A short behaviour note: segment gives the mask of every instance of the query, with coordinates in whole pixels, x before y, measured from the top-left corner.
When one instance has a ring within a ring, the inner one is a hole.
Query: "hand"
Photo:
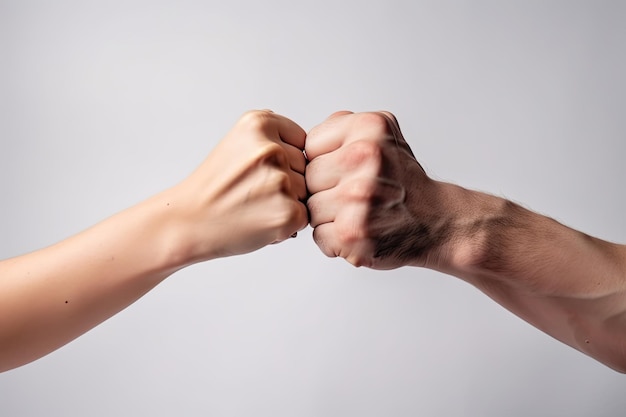
[[[356,266],[365,266],[378,269],[389,269],[407,265],[424,266],[444,241],[446,222],[440,215],[437,183],[428,178],[403,137],[395,117],[389,112],[365,113],[337,112],[307,135],[306,154],[310,162],[306,171],[306,184],[311,195],[307,201],[311,225],[314,229],[314,239],[324,254],[331,257],[340,256]]]
[[[303,152],[306,134],[302,128],[290,120],[270,111],[252,111],[243,115],[233,128],[210,154],[201,166],[173,190],[174,200],[180,213],[179,220],[184,233],[179,240],[185,247],[182,255],[187,263],[250,252],[269,244],[284,240],[308,224],[307,211],[303,202],[307,196],[304,175],[306,161]]]

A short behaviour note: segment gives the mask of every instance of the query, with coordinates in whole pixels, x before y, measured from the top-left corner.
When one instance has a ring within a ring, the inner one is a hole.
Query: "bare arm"
[[[626,247],[591,237],[503,199],[438,183],[441,193],[451,193],[451,204],[457,204],[460,210],[456,221],[459,225],[448,240],[435,249],[430,263],[424,265],[459,277],[473,284],[506,308],[550,335],[621,372],[626,372]]]
[[[264,110],[245,114],[230,132],[211,153],[200,167],[181,183],[137,205],[115,215],[79,234],[45,249],[0,262],[0,371],[8,370],[36,359],[60,347],[128,306],[174,272],[190,264],[219,257],[247,253],[274,242],[282,241],[307,225],[306,206],[301,202],[307,194],[303,176],[305,162],[303,153],[305,133],[298,125],[283,117]]]
[[[382,269],[389,269],[407,265],[431,268],[459,277],[474,285],[506,308],[550,335],[619,371],[626,372],[626,247],[590,237],[504,199],[430,179],[416,160],[401,133],[395,117],[388,113],[353,114],[341,111],[310,132],[307,138],[306,152],[310,160],[306,177],[311,196],[308,202],[315,240],[326,255],[344,257],[354,265]]]

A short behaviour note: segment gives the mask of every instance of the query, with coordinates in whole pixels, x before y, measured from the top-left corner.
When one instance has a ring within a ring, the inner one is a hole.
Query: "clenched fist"
[[[314,239],[325,255],[342,257],[354,265],[382,269],[389,269],[407,265],[424,266],[439,248],[445,239],[447,224],[441,210],[436,182],[427,177],[402,135],[395,117],[389,112],[364,113],[338,112],[310,131],[306,143],[306,152],[309,162],[306,173],[307,186],[311,195],[308,201],[311,225],[314,229]]]
[[[269,111],[253,111],[245,114],[195,171],[180,183],[106,219],[76,235],[41,250],[0,262],[0,372],[32,361],[56,349],[125,308],[174,272],[191,264],[219,257],[247,253],[271,243],[282,241],[307,225],[308,219],[304,203],[307,193],[304,179],[305,161],[303,151],[306,134],[296,123]]]
[[[232,129],[210,154],[200,167],[173,190],[184,232],[179,241],[185,245],[184,254],[187,263],[219,257],[247,253],[272,243],[282,241],[308,224],[307,211],[304,203],[307,193],[304,176],[306,162],[303,152],[306,134],[302,128],[292,121],[270,111],[252,111],[243,115]]]

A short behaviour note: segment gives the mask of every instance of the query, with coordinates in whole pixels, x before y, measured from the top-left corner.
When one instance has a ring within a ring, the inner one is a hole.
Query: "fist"
[[[307,202],[314,239],[323,253],[331,257],[342,257],[355,266],[363,266],[379,269],[389,269],[407,265],[422,266],[439,239],[440,225],[434,212],[438,202],[432,200],[434,182],[428,178],[403,137],[395,117],[389,112],[365,113],[338,112],[311,130],[307,137],[306,152],[309,162],[306,172],[306,182],[310,196]]]
[[[307,193],[304,176],[306,161],[303,152],[306,132],[293,121],[270,111],[252,111],[243,115],[232,129],[203,162],[188,178],[175,188],[183,233],[181,239],[186,246],[184,255],[190,263],[217,257],[241,254],[253,251],[266,245],[284,240],[308,224],[307,210],[304,203]]]

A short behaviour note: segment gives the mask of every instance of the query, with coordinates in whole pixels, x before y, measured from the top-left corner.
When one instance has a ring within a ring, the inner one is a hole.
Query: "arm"
[[[219,257],[247,253],[271,243],[282,241],[307,225],[306,206],[301,202],[305,197],[304,172],[305,160],[301,150],[304,146],[305,132],[290,120],[267,111],[247,112],[194,173],[179,184],[137,205],[115,215],[79,234],[45,249],[0,262],[0,371],[8,370],[36,359],[60,347],[128,306],[174,272],[190,264]]]
[[[307,184],[312,195],[308,202],[315,240],[326,255],[343,257],[354,265],[382,269],[410,266],[426,267],[456,276],[474,285],[509,310],[550,335],[619,371],[626,372],[626,247],[590,237],[504,199],[430,179],[416,160],[401,133],[395,117],[388,113],[353,114],[341,111],[310,132],[307,138],[306,151],[310,161],[306,174]]]

